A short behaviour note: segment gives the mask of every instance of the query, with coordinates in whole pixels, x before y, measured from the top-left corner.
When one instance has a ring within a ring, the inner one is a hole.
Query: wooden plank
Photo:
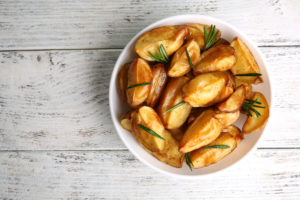
[[[155,0],[146,1],[142,0],[121,1],[117,0],[104,0],[100,1],[94,0],[83,1],[79,0],[67,1],[58,0],[33,2],[30,0],[21,0],[17,1],[4,1],[0,2],[0,50],[43,49],[119,48],[123,47],[136,33],[148,25],[164,17],[182,14],[198,14],[207,15],[219,18],[228,22],[240,29],[256,42],[260,45],[300,45],[300,35],[291,33],[300,33],[300,11],[299,13],[300,2],[295,0],[277,0],[249,1],[245,0],[215,1],[206,0],[202,1],[188,0],[179,0],[173,1],[163,0],[159,1]]]
[[[1,150],[68,150],[121,149],[125,148],[113,128],[108,107],[108,90],[111,71],[120,52],[119,50],[81,50],[79,51],[30,51],[4,52],[0,53],[0,146]],[[290,48],[280,47],[268,48],[260,48],[267,58],[272,76],[274,80],[273,85],[275,95],[274,102],[273,116],[270,122],[270,128],[258,147],[300,147],[300,140],[298,134],[300,127],[299,120],[300,102],[300,82],[299,78],[300,70],[300,48]]]
[[[300,195],[300,151],[288,150],[257,150],[255,153],[226,171],[210,178],[206,178],[199,180],[179,180],[165,176],[149,168],[134,158],[132,154],[126,151],[93,151],[83,152],[79,151],[19,152],[0,152],[0,199],[7,199],[200,199],[246,199],[268,199],[277,200],[281,199],[298,200]]]

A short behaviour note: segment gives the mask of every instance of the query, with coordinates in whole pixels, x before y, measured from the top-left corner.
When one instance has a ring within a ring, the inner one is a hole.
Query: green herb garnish
[[[244,74],[235,74],[235,76],[262,76],[262,74],[258,73],[248,73]]]
[[[177,104],[171,108],[165,111],[164,113],[166,113],[184,104],[186,103],[183,101]]]
[[[242,105],[243,108],[249,115],[250,116],[252,117],[252,112],[251,114],[250,110],[254,112],[258,118],[260,116],[262,115],[255,109],[255,107],[260,108],[266,108],[263,106],[255,105],[257,104],[261,104],[261,102],[260,102],[256,99],[257,100],[246,99],[245,100]]]
[[[193,65],[190,57],[188,51],[186,47],[185,49],[188,60],[189,63],[191,68],[194,69],[194,65]]]
[[[141,124],[138,124],[138,126],[150,134],[164,140],[165,139],[158,134],[152,130],[145,126]]]
[[[148,52],[151,58],[152,58],[158,62],[166,64],[169,60],[168,56],[165,49],[163,45],[161,44],[159,47],[159,52],[155,55],[150,52]]]
[[[208,35],[207,32],[206,27],[204,24],[204,33],[205,45],[204,50],[207,50],[212,47],[219,43],[221,40],[222,39],[218,39],[217,41],[215,41],[219,33],[219,31],[215,32],[215,25],[211,25],[210,28]]]
[[[145,82],[147,83],[143,83],[132,85],[126,88],[126,89],[130,89],[136,87],[147,85],[152,84],[152,82]]]
[[[189,153],[185,153],[186,162],[192,172],[192,166],[194,166],[193,163],[190,158]]]
[[[209,149],[213,148],[222,149],[227,149],[231,147],[227,145],[213,145],[211,146],[202,147],[202,149]]]

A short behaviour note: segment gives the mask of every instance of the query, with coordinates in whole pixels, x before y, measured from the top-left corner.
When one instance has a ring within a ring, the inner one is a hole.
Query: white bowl
[[[111,115],[113,123],[120,137],[129,150],[141,161],[150,167],[164,174],[170,175],[174,177],[185,178],[197,178],[213,174],[231,166],[236,163],[255,147],[266,127],[247,136],[245,138],[231,154],[218,162],[205,168],[195,169],[191,172],[185,163],[182,168],[174,168],[158,160],[143,149],[135,139],[131,133],[123,129],[120,124],[120,116],[130,109],[128,107],[122,100],[118,91],[117,80],[117,74],[120,68],[123,64],[132,60],[136,56],[134,49],[135,42],[140,35],[153,28],[165,25],[177,25],[189,23],[214,24],[222,33],[222,37],[229,41],[231,41],[234,37],[238,37],[245,42],[255,58],[263,75],[264,83],[254,86],[252,90],[262,92],[268,100],[271,109],[271,86],[265,60],[262,54],[255,44],[250,40],[236,28],[221,20],[210,17],[198,15],[181,15],[177,16],[169,17],[158,21],[146,27],[131,39],[125,47],[119,57],[114,67],[111,78],[109,92],[109,102]],[[245,119],[245,116],[236,123],[237,126],[241,127]]]

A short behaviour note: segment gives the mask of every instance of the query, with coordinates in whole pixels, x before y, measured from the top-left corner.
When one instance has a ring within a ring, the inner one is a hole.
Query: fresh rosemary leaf
[[[235,74],[235,76],[262,76],[262,74],[258,73],[248,73],[244,74]]]
[[[186,52],[186,53],[188,60],[189,63],[191,68],[194,69],[194,65],[193,65],[189,54],[187,48],[185,48]]]
[[[169,60],[168,56],[165,49],[163,45],[162,44],[159,46],[158,53],[155,55],[150,52],[148,52],[151,58],[152,58],[158,62],[166,64]]]
[[[143,83],[132,85],[126,88],[126,89],[130,89],[136,87],[147,85],[152,84],[152,82],[145,82],[147,83]]]
[[[182,105],[186,103],[183,101],[177,104],[171,108],[165,111],[164,113],[166,113],[176,108],[181,106]]]
[[[145,126],[141,124],[138,124],[138,126],[150,134],[164,140],[165,139],[158,134],[152,130]]]
[[[221,40],[222,39],[218,39],[216,42],[217,36],[218,38],[219,31],[216,31],[215,33],[216,28],[215,30],[215,25],[211,25],[208,34],[207,33],[206,26],[204,26],[204,35],[205,45],[204,49],[207,50],[212,47],[219,43]]]
[[[213,145],[211,146],[202,147],[202,149],[209,149],[214,148],[223,149],[227,149],[231,147],[227,145]]]
[[[243,102],[242,107],[249,115],[251,117],[253,116],[251,112],[250,111],[250,110],[254,112],[258,118],[260,116],[262,115],[255,109],[255,107],[258,108],[265,108],[264,106],[254,105],[257,104],[261,104],[261,102],[260,102],[256,99],[257,100],[245,99],[245,102]]]
[[[190,158],[189,153],[185,153],[186,162],[192,172],[192,166],[194,166]]]
[[[245,101],[247,101],[249,103],[254,104],[252,103],[261,104],[261,102],[260,102],[256,99],[257,100],[245,99]]]

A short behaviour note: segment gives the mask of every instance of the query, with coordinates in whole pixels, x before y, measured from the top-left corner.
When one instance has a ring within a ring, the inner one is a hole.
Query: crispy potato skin
[[[187,129],[185,132],[183,137],[180,142],[180,150],[182,153],[186,153],[194,150],[206,145],[210,143],[218,137],[220,133],[222,128],[222,124],[216,119],[214,117],[215,113],[213,110],[209,109],[201,113],[195,120]]]
[[[252,85],[248,83],[242,81],[236,78],[235,77],[235,82],[236,88],[237,88],[242,85],[244,85],[245,89],[245,98],[249,99],[250,97],[251,99],[252,93]]]
[[[217,102],[214,101],[221,93],[226,86],[229,80],[229,74],[226,72],[212,72],[210,73],[200,74],[188,82],[183,88],[183,97],[184,101],[188,103],[193,107],[205,107]]]
[[[148,63],[144,60],[140,58],[136,58],[130,65],[128,69],[128,80],[127,87],[137,84],[149,82],[152,82],[152,74],[151,69]],[[151,88],[151,85],[145,85],[143,86],[136,87],[129,89],[126,90],[127,102],[130,106],[134,108],[142,104],[147,98]]]
[[[237,144],[237,139],[234,137],[229,133],[221,133],[219,137],[216,140],[206,146],[221,145],[227,145],[231,148],[225,149],[212,148],[210,149],[203,149],[201,148],[194,151],[190,153],[190,157],[193,164],[193,168],[199,168],[211,165],[211,164],[215,163],[223,158],[230,153],[236,148]]]
[[[255,59],[250,51],[244,42],[243,42],[237,37],[232,41],[230,45],[235,49],[235,53],[237,58],[236,64],[231,68],[231,70],[234,75],[237,74],[256,73],[261,73],[258,65]],[[263,81],[261,77],[245,76],[237,76],[236,78],[241,80],[244,82],[256,84],[260,83]]]
[[[189,115],[191,110],[191,106],[190,105],[186,103],[166,113],[166,111],[174,106],[179,103],[183,101],[182,94],[182,87],[186,84],[189,79],[188,77],[182,76],[183,77],[175,78],[171,79],[168,83],[166,87],[160,100],[160,102],[157,108],[158,113],[164,124],[167,129],[175,129],[181,127],[186,120]]]
[[[148,97],[146,101],[146,104],[151,107],[154,107],[158,101],[166,84],[167,80],[167,74],[164,65],[160,63],[158,63],[151,68],[152,74],[153,79],[152,80],[151,90],[150,91]]]
[[[235,136],[235,138],[238,144],[241,140],[245,139],[244,138],[244,135],[239,128],[233,125],[229,125],[231,126],[228,126],[222,129],[222,132],[225,132],[231,134],[234,138]]]
[[[163,26],[151,30],[145,33],[141,36],[138,39],[135,46],[135,50],[138,55],[142,58],[148,61],[156,61],[150,56],[149,52],[150,52],[155,55],[156,55],[158,51],[161,44],[163,45],[168,55],[172,54],[181,47],[188,32],[187,28],[183,26]]]
[[[210,26],[208,25],[193,23],[195,24],[186,24],[186,26],[188,29],[188,35],[186,36],[187,40],[189,40],[194,39],[198,44],[201,50],[203,50],[205,46],[204,30],[204,26],[206,27],[207,33],[208,35],[210,28]],[[215,41],[219,39],[221,36],[221,32],[217,29],[215,29],[215,31],[219,31],[219,33]]]
[[[201,74],[202,73],[218,71],[226,71],[232,68],[236,62],[235,52],[233,47],[229,46],[222,45],[213,47],[201,54],[199,63],[196,65],[193,71],[195,75]]]
[[[121,126],[125,129],[129,131],[131,131],[131,115],[133,111],[132,110],[128,111],[125,115],[122,116],[121,121]]]
[[[224,126],[222,127],[226,127],[236,122],[238,119],[240,115],[240,111],[238,110],[234,112],[215,112],[217,113],[213,116]]]
[[[184,75],[190,71],[191,69],[186,52],[186,48],[188,52],[193,65],[195,65],[199,62],[200,58],[200,49],[198,43],[194,41],[196,40],[191,40],[186,43],[186,44],[176,51],[172,59],[168,72],[168,76],[173,77],[179,77]]]
[[[250,99],[255,100],[257,100],[256,99],[261,102],[260,106],[266,107],[264,108],[254,108],[262,115],[258,117],[257,117],[253,111],[250,111],[252,115],[252,117],[250,116],[249,115],[243,126],[242,131],[243,133],[248,134],[249,134],[263,127],[269,117],[269,106],[267,101],[263,94],[259,92],[254,92],[252,98]]]
[[[127,64],[124,64],[118,74],[118,81],[119,91],[121,95],[121,96],[125,102],[127,100],[126,91],[128,79],[128,69],[130,65],[130,63],[125,63]]]
[[[240,85],[230,97],[223,102],[217,105],[217,107],[220,111],[225,112],[234,112],[239,111],[245,98],[246,92],[245,86],[244,85]]]
[[[223,38],[222,37],[220,41],[216,46],[226,45],[230,45],[230,42]]]

